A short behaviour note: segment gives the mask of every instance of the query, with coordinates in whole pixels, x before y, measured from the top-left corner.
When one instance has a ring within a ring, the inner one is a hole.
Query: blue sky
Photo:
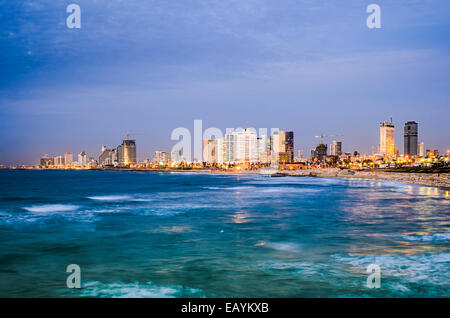
[[[396,147],[403,150],[402,127],[409,120],[419,121],[419,139],[429,148],[444,151],[449,148],[450,58],[450,3],[446,0],[347,1],[319,0],[208,0],[172,1],[126,0],[0,1],[0,164],[35,164],[42,154],[58,155],[68,151],[76,153],[84,151],[96,158],[102,145],[115,146],[120,143],[124,132],[136,132],[139,159],[152,158],[154,150],[170,150],[174,142],[170,140],[170,132],[177,127],[193,128],[193,119],[202,119],[204,127],[239,127],[246,126],[287,129],[295,131],[295,147],[307,153],[318,142],[313,136],[321,134],[342,134],[344,151],[370,152],[378,143],[378,123],[392,116],[396,125]],[[79,4],[82,11],[82,29],[66,28],[66,7],[71,3]],[[368,29],[366,8],[372,2],[381,6],[382,29]]]

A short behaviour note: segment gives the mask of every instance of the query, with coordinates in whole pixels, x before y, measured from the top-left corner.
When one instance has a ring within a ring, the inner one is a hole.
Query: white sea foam
[[[80,207],[75,205],[54,204],[46,204],[44,205],[36,205],[29,207],[24,207],[25,210],[29,212],[38,213],[48,213],[65,212],[77,210]]]
[[[364,273],[368,265],[373,264],[379,265],[381,269],[382,275],[395,276],[402,277],[409,282],[421,282],[437,284],[438,285],[447,284],[450,279],[450,253],[439,253],[435,254],[405,255],[373,255],[361,256],[351,255],[347,256],[333,255],[338,262],[349,264]]]
[[[443,242],[450,241],[450,232],[445,232],[447,233],[438,233],[430,235],[402,235],[401,238],[407,241],[431,242]]]
[[[171,298],[187,296],[204,297],[204,296],[201,290],[176,285],[172,286],[157,286],[150,282],[142,284],[138,282],[128,283],[119,282],[111,283],[105,283],[97,281],[91,281],[83,284],[83,288],[80,290],[81,296],[90,297],[135,298]]]
[[[236,186],[232,187],[228,187],[224,188],[226,190],[252,190],[257,189],[257,187],[251,186]]]
[[[259,245],[276,250],[287,252],[299,252],[301,251],[301,247],[300,244],[289,242],[266,242],[259,244]]]
[[[261,192],[268,193],[296,193],[303,194],[316,193],[322,191],[319,189],[304,188],[294,187],[269,187],[267,188],[262,188]]]
[[[301,262],[278,262],[272,261],[274,262],[268,261],[270,262],[264,262],[257,265],[257,267],[265,271],[291,271],[303,275],[315,275],[320,274],[324,271],[329,270],[330,266],[326,264],[321,263]]]
[[[94,196],[88,197],[88,199],[100,201],[129,201],[133,200],[133,197],[128,195],[105,195],[103,196]]]

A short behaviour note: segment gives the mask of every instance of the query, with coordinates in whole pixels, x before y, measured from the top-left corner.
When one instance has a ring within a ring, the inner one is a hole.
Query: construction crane
[[[314,137],[317,138],[321,138],[321,144],[323,144],[323,140],[325,136],[325,138],[332,137],[340,137],[344,136],[343,134],[339,134],[325,135],[321,134],[323,135],[317,136]]]
[[[127,140],[131,139],[130,138],[130,136],[139,135],[141,135],[141,133],[134,133],[130,132],[126,132],[122,134],[124,135],[122,136],[126,137]]]

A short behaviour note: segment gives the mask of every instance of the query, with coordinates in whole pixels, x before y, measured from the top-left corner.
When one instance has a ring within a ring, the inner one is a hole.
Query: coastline
[[[326,168],[322,169],[314,169],[294,171],[288,171],[282,173],[291,176],[310,176],[334,178],[353,178],[377,180],[392,181],[408,184],[420,185],[430,187],[436,187],[445,191],[450,191],[450,173],[427,173],[405,172],[398,172],[370,170],[342,170],[338,168]]]
[[[209,169],[191,169],[187,170],[157,169],[128,169],[125,168],[121,169],[38,169],[42,171],[117,171],[140,172],[173,173],[192,173],[207,174],[230,175],[270,175],[274,177],[312,177],[335,178],[354,178],[374,180],[392,181],[407,184],[411,184],[438,188],[445,191],[450,191],[450,173],[446,172],[440,173],[397,172],[390,171],[370,170],[350,170],[346,169],[342,170],[338,168],[326,168],[298,170],[278,170],[266,171],[252,170],[232,171]],[[10,169],[12,170],[29,170],[27,169]]]

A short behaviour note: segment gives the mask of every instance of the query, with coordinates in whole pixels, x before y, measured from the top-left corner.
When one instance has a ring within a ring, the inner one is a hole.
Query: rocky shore
[[[325,169],[314,169],[290,171],[283,172],[283,174],[291,176],[307,176],[328,177],[351,178],[356,178],[371,179],[393,181],[411,184],[421,185],[441,188],[446,190],[450,190],[450,173],[433,173],[391,172],[372,170],[349,170],[347,169],[343,170],[336,168],[327,168]]]

